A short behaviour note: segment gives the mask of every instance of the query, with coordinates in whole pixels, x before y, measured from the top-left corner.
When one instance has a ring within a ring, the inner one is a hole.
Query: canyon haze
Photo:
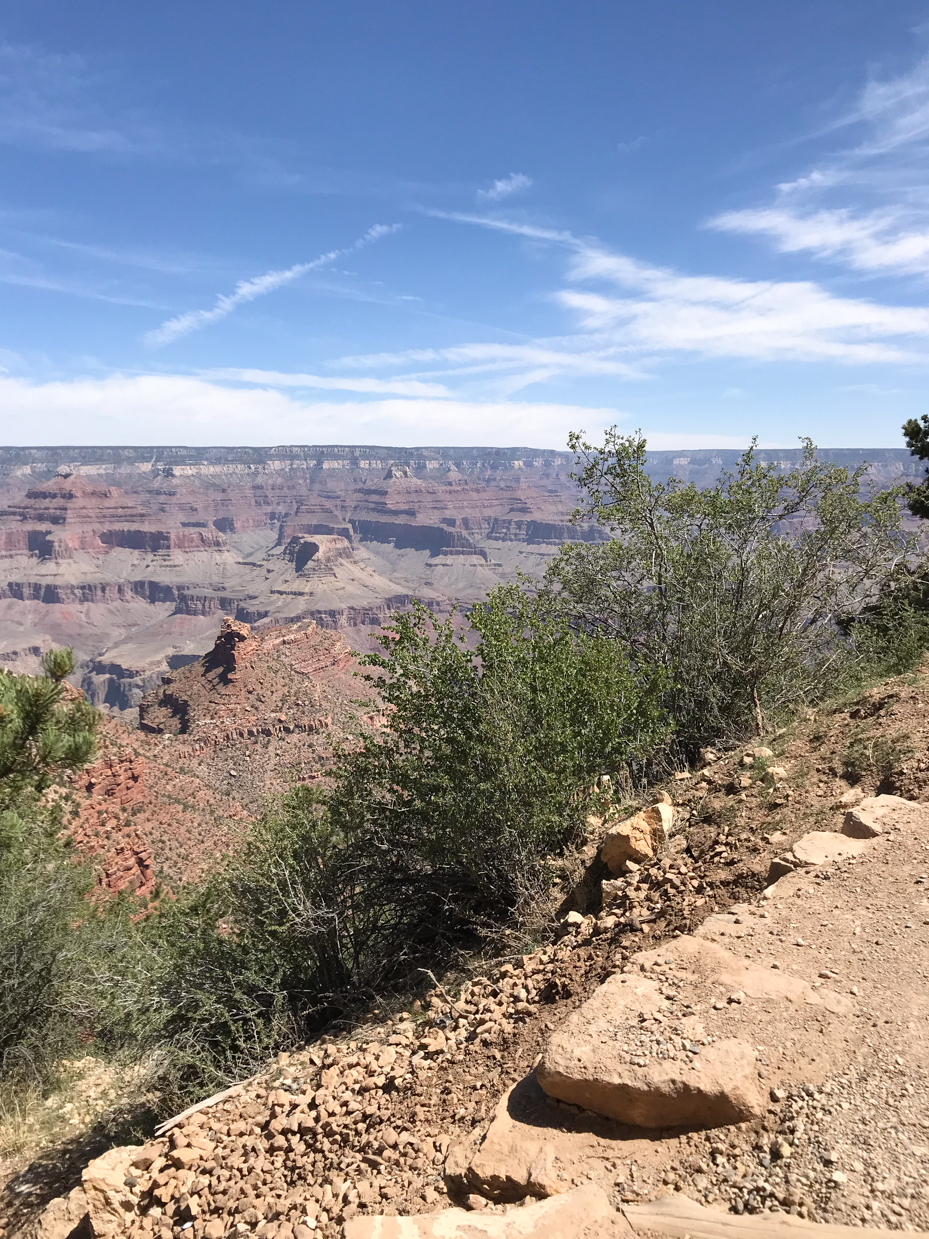
[[[600,540],[607,536],[596,526],[570,523],[578,497],[570,453],[522,448],[304,446],[267,448],[101,447],[0,448],[0,665],[14,671],[34,671],[44,650],[65,643],[75,650],[75,680],[94,704],[132,719],[143,694],[211,649],[224,617],[248,624],[257,632],[305,620],[340,632],[355,650],[371,649],[373,636],[390,615],[418,598],[440,615],[475,602],[497,583],[514,580],[520,571],[537,577],[565,540]],[[904,449],[822,449],[820,458],[851,467],[868,460],[868,480],[880,487],[920,477],[921,467]],[[709,483],[739,458],[734,450],[650,452],[652,476]],[[774,449],[758,453],[788,469],[800,459],[800,450]]]

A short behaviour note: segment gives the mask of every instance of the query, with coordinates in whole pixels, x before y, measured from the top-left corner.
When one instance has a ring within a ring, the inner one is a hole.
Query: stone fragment
[[[626,885],[625,881],[617,879],[606,879],[601,882],[601,888],[602,906],[605,911],[621,900],[626,891]]]
[[[773,883],[793,872],[800,866],[798,859],[791,853],[786,853],[770,861],[767,879],[768,884]]]
[[[853,807],[860,803],[865,796],[864,792],[861,788],[856,786],[843,793],[839,798],[839,805],[845,807]]]
[[[868,811],[859,805],[845,813],[841,830],[842,834],[849,837],[865,839],[875,837],[883,833],[883,828],[877,815]]]
[[[654,857],[662,843],[666,840],[673,824],[674,810],[670,804],[659,802],[608,828],[600,850],[601,858],[613,874],[624,873],[628,862],[641,863]]]
[[[860,854],[866,847],[865,840],[850,838],[837,832],[813,831],[804,836],[793,845],[792,852],[803,865],[816,866],[829,862]]]
[[[89,1235],[89,1220],[87,1216],[87,1200],[82,1187],[78,1186],[65,1196],[55,1198],[45,1208],[30,1233],[32,1239],[67,1239],[83,1221],[80,1233],[86,1231]]]
[[[178,1169],[187,1169],[198,1161],[204,1156],[203,1151],[195,1147],[189,1145],[185,1147],[173,1149],[169,1154],[169,1159],[174,1167]]]
[[[135,1211],[136,1201],[125,1182],[135,1156],[140,1153],[142,1146],[120,1146],[112,1149],[90,1162],[82,1173],[82,1185],[86,1200],[91,1230],[96,1239],[107,1239],[124,1231]]]
[[[842,834],[854,838],[869,838],[880,835],[897,813],[913,810],[919,810],[923,807],[917,803],[892,795],[883,794],[878,796],[863,798],[845,814],[841,830]]]
[[[631,1236],[633,1232],[623,1216],[612,1208],[603,1189],[593,1184],[585,1184],[563,1195],[500,1212],[486,1210],[479,1213],[455,1208],[438,1213],[405,1217],[358,1217],[344,1223],[343,1239],[486,1239],[617,1239],[621,1236]]]

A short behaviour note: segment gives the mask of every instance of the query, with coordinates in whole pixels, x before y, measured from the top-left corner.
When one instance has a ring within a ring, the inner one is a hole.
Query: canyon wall
[[[537,576],[564,540],[604,538],[598,527],[570,524],[577,497],[570,453],[529,449],[301,446],[266,448],[64,447],[0,449],[0,664],[14,670],[33,671],[43,650],[58,644],[74,645],[80,683],[94,704],[116,711],[134,710],[147,691],[210,648],[224,617],[262,628],[305,620],[341,631],[355,649],[370,649],[372,636],[391,613],[419,598],[439,614],[474,601],[521,570]],[[705,485],[738,460],[735,451],[651,452],[648,466],[656,477],[678,476]],[[869,478],[881,487],[922,471],[904,449],[821,451],[822,458],[848,465],[870,460]],[[759,452],[787,469],[800,458],[797,450]]]

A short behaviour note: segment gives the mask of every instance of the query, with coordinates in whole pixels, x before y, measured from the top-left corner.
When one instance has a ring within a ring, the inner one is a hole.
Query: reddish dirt
[[[356,659],[340,634],[305,623],[253,634],[247,625],[227,620],[211,654],[170,675],[142,701],[142,728],[133,730],[110,718],[103,718],[98,735],[100,757],[68,785],[65,824],[79,849],[101,860],[100,884],[109,891],[131,890],[149,897],[159,884],[170,887],[199,876],[234,844],[244,825],[261,810],[267,798],[299,782],[312,782],[324,776],[335,746],[349,740],[359,727],[377,725],[377,704],[367,701],[365,684],[355,676]]]

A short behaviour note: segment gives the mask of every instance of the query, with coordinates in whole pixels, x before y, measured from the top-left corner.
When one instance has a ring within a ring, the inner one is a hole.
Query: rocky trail
[[[711,1239],[808,1233],[836,1239],[858,1227],[929,1232],[929,995],[929,831],[928,677],[896,679],[759,746],[708,759],[700,771],[682,772],[646,812],[592,819],[590,840],[552,939],[528,955],[484,965],[486,973],[435,986],[419,1004],[306,1047],[167,1124],[144,1146],[114,1148],[84,1167],[79,1181],[60,1179],[58,1197],[40,1212],[35,1202],[48,1199],[49,1157],[19,1170],[0,1197],[3,1234],[62,1239],[77,1229],[86,1238],[295,1239],[649,1234]]]

